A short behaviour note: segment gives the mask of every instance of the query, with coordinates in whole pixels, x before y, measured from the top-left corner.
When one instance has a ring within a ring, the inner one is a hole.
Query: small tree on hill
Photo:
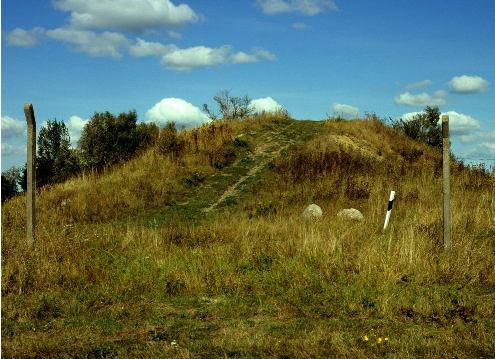
[[[231,96],[228,90],[224,90],[218,94],[212,99],[216,102],[220,112],[219,116],[210,109],[207,104],[203,104],[203,109],[207,114],[213,121],[220,119],[229,120],[242,119],[254,113],[254,108],[250,105],[251,99],[246,95],[242,97]]]
[[[442,148],[442,138],[441,127],[439,123],[440,117],[440,112],[437,106],[433,107],[427,106],[422,113],[415,115],[412,119],[406,120],[400,119],[392,122],[392,127],[397,130],[398,130],[414,140],[424,142],[433,147]]]
[[[78,145],[82,162],[85,169],[102,170],[104,167],[128,160],[138,151],[143,149],[155,143],[158,137],[159,129],[155,124],[137,124],[137,115],[135,111],[130,111],[127,113],[122,113],[116,116],[108,112],[95,113],[91,119],[85,126]]]
[[[19,187],[21,183],[22,173],[22,169],[17,167],[12,167],[1,174],[1,201],[2,203],[6,200],[20,193]]]
[[[41,128],[38,139],[38,147],[36,165],[36,181],[38,186],[42,186],[54,183],[62,182],[79,172],[79,164],[78,159],[74,151],[70,145],[70,138],[68,130],[65,123],[54,120],[49,120],[46,125]]]

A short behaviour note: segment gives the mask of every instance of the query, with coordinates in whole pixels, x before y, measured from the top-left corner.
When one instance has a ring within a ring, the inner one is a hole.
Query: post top
[[[442,115],[442,122],[448,122],[449,120],[449,116],[447,115]]]
[[[24,111],[27,123],[29,124],[27,125],[35,125],[35,119],[33,107],[31,103],[26,103],[24,106]]]

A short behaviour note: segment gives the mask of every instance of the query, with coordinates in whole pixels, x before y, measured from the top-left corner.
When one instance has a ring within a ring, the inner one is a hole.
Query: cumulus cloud
[[[255,112],[259,113],[264,112],[274,112],[278,111],[282,109],[282,106],[275,101],[272,97],[264,97],[266,98],[253,99],[250,103],[250,107],[252,107],[253,108]]]
[[[359,116],[359,109],[356,107],[346,104],[334,103],[332,107],[333,112],[338,116],[340,116],[346,118],[358,118]]]
[[[36,27],[34,29],[28,30],[17,28],[7,34],[6,38],[8,46],[15,46],[28,48],[36,45],[42,37],[45,31],[42,27]]]
[[[425,92],[418,94],[411,94],[410,92],[406,92],[399,95],[394,98],[395,103],[399,105],[422,106],[430,105],[431,106],[438,106],[443,105],[446,103],[445,99],[446,95],[445,91],[437,91],[432,95]]]
[[[94,57],[107,57],[118,58],[122,57],[121,49],[129,47],[130,41],[125,36],[119,33],[111,32],[96,33],[91,31],[85,31],[66,28],[58,28],[56,29],[46,31],[47,36],[53,39],[67,43],[73,46],[75,51],[82,52]]]
[[[461,76],[457,76],[452,78],[449,84],[451,92],[462,94],[467,94],[478,93],[483,92],[487,90],[489,86],[489,82],[481,77],[479,76],[473,76],[463,75]]]
[[[167,54],[162,57],[162,64],[168,68],[179,70],[190,70],[196,68],[214,66],[226,63],[231,50],[229,46],[223,46],[219,48],[211,48],[203,46],[197,46],[184,49],[178,49]]]
[[[69,119],[66,123],[69,133],[71,139],[71,143],[73,147],[76,147],[77,143],[79,140],[85,125],[87,124],[89,120],[87,119],[82,119],[81,117],[73,115]]]
[[[479,121],[468,115],[456,112],[457,111],[447,111],[449,112],[442,113],[441,116],[445,115],[449,115],[449,129],[452,135],[456,136],[465,135],[471,133],[480,129],[480,125]]]
[[[419,81],[407,84],[406,87],[406,89],[414,89],[427,87],[431,85],[432,83],[432,81],[427,79],[425,80]]]
[[[146,122],[154,122],[160,125],[164,125],[168,122],[175,122],[178,128],[183,127],[196,127],[202,124],[210,121],[207,115],[203,113],[200,109],[185,100],[177,98],[164,98],[145,113]]]
[[[467,136],[477,134],[481,127],[479,121],[468,115],[454,111],[450,111],[441,113],[440,118],[444,115],[449,115],[449,127],[450,133],[454,136]],[[423,112],[411,112],[403,114],[399,117],[406,121],[410,120]]]
[[[1,135],[2,139],[8,139],[24,135],[26,131],[27,127],[26,122],[24,121],[17,120],[9,116],[1,116]]]
[[[136,42],[128,48],[130,54],[137,57],[152,56],[162,56],[173,51],[178,50],[178,47],[174,45],[166,45],[156,42],[149,42],[142,39],[138,38]]]
[[[268,51],[263,49],[255,49],[250,54],[243,52],[233,53],[230,46],[226,45],[218,48],[212,48],[204,46],[199,46],[182,49],[177,48],[169,52],[162,57],[161,63],[167,68],[180,71],[189,71],[198,68],[210,67],[230,63],[236,64],[257,62],[261,59],[273,60],[276,57]]]
[[[153,29],[175,27],[200,20],[198,14],[186,4],[175,5],[172,1],[168,0],[54,0],[54,6],[60,10],[70,12],[69,23],[71,27],[79,29],[114,29],[135,32],[143,32],[144,30]]]
[[[328,10],[337,12],[338,8],[334,0],[257,0],[256,2],[257,6],[261,8],[263,12],[268,15],[276,15],[286,13],[300,13],[309,16],[313,16],[324,12]]]

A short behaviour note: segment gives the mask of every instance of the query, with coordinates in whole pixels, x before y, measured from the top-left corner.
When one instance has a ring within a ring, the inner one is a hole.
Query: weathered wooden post
[[[442,115],[442,137],[443,159],[443,239],[444,249],[447,250],[451,249],[451,221],[450,198],[450,154],[449,131],[449,115]]]
[[[28,103],[24,105],[24,110],[28,128],[27,143],[27,218],[27,239],[29,244],[33,246],[36,230],[36,216],[35,205],[36,183],[36,123],[32,104]]]

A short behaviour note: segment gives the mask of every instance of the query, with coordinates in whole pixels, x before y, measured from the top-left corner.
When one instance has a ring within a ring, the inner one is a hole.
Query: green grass
[[[35,247],[30,249],[24,240],[23,197],[13,199],[2,207],[2,356],[17,358],[160,358],[284,358],[373,357],[404,358],[430,357],[489,358],[495,353],[495,185],[493,176],[452,166],[453,249],[444,253],[441,244],[441,194],[438,153],[399,135],[375,121],[301,122],[264,118],[229,125],[232,137],[224,139],[229,145],[240,133],[235,161],[221,168],[208,167],[202,152],[186,154],[181,165],[160,157],[161,164],[149,153],[99,177],[81,178],[39,193],[39,232]],[[294,141],[283,153],[238,187],[238,191],[210,212],[203,212],[268,153],[270,143],[263,152],[256,152],[264,143],[261,135],[272,131],[271,141],[284,145]],[[150,190],[149,199],[118,198],[112,190],[117,185],[122,193],[130,193],[135,180]],[[310,223],[299,218],[303,208],[314,201],[324,209],[324,219]],[[359,208],[366,217],[363,223],[346,222],[335,218],[340,208]],[[389,192],[393,188],[398,194],[388,232],[381,233]],[[89,205],[101,211],[102,217],[86,215]],[[71,201],[70,211],[60,205],[60,197]],[[162,187],[168,185],[174,190],[165,195]],[[145,169],[152,162],[157,166],[152,172]]]

